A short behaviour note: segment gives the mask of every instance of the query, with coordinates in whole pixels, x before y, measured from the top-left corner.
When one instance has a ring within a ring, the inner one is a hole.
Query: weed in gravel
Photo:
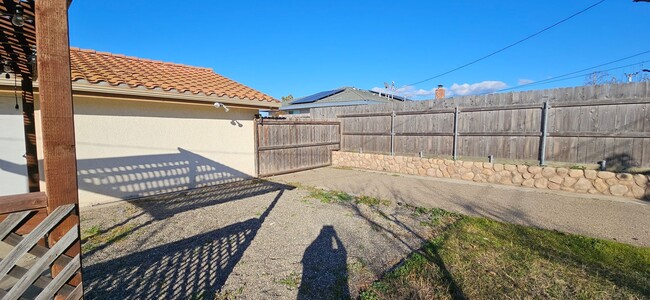
[[[87,253],[101,246],[109,245],[113,243],[117,242],[125,238],[132,233],[132,229],[136,226],[133,224],[126,224],[112,229],[107,232],[102,232],[101,228],[97,226],[94,226],[84,231],[85,237],[82,236],[82,253]]]
[[[370,206],[378,206],[380,205],[389,206],[391,202],[388,200],[362,195],[363,196],[357,196],[351,195],[345,192],[327,190],[316,188],[311,187],[306,189],[308,189],[310,193],[308,197],[314,199],[318,200],[323,203],[348,203],[352,202],[355,204],[362,204]]]
[[[87,229],[82,232],[82,240],[87,240],[85,239],[91,238],[101,233],[101,227],[97,225],[95,225]]]
[[[302,197],[304,198],[300,199],[301,202],[306,205],[310,205],[313,203],[311,202],[309,197]]]
[[[321,189],[312,188],[310,191],[309,197],[320,201],[323,203],[330,203],[349,202],[356,198],[355,197],[346,193],[342,192],[334,191],[329,191]]]
[[[189,299],[194,300],[202,300],[207,298],[206,295],[206,291],[202,291],[192,294],[191,298]]]
[[[355,261],[347,264],[347,268],[348,272],[358,272],[362,270],[365,266],[365,265],[364,261],[360,258],[359,258]]]
[[[218,292],[215,296],[214,300],[231,300],[239,298],[237,297],[243,294],[244,288],[246,286],[241,286],[235,290],[229,290]]]
[[[389,200],[382,199],[366,196],[360,196],[355,199],[355,203],[358,204],[364,204],[370,206],[377,206],[382,205],[387,206],[391,205]]]
[[[295,272],[291,272],[290,274],[285,277],[278,280],[277,279],[277,283],[279,283],[285,285],[287,289],[292,290],[294,290],[298,288],[300,284],[300,275]]]
[[[332,168],[335,168],[333,169],[346,170],[354,170],[350,167],[342,166],[336,166]]]

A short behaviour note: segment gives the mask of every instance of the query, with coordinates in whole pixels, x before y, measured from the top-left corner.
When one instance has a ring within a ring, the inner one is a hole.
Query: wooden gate
[[[263,177],[301,171],[331,165],[331,151],[340,149],[340,121],[308,121],[286,120],[266,120],[262,119],[257,121],[255,130],[256,166],[258,177]]]

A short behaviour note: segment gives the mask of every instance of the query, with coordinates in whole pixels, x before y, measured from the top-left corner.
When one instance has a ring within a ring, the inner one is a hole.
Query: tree
[[[293,100],[294,100],[294,96],[293,98],[292,94],[290,94],[286,96],[282,96],[281,98],[281,102],[283,103],[287,103],[287,104]]]
[[[596,71],[591,73],[585,77],[585,85],[589,86],[592,85],[598,85],[610,83],[612,82],[607,78],[610,76],[607,72],[601,71]]]

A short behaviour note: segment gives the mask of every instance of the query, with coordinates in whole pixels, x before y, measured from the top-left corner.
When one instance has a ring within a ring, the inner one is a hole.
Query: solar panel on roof
[[[338,93],[343,91],[345,89],[337,89],[333,90],[325,91],[308,96],[296,100],[292,102],[290,103],[292,104],[296,104],[311,103]]]

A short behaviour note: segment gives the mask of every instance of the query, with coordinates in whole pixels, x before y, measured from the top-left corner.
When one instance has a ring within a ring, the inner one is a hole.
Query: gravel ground
[[[202,299],[225,298],[258,299],[307,299],[356,297],[360,291],[419,247],[424,239],[431,237],[431,228],[425,226],[411,208],[393,203],[371,207],[363,204],[339,203],[324,203],[309,196],[309,190],[257,179],[243,182],[158,196],[131,202],[88,208],[81,211],[84,258],[84,282],[87,299]]]

